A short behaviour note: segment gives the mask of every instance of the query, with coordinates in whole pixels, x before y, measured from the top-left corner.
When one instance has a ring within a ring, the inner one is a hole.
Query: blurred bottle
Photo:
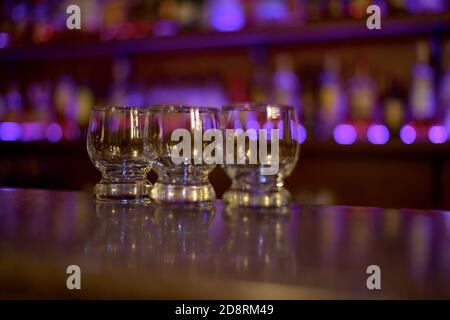
[[[297,115],[298,119],[301,119],[301,105],[300,92],[301,88],[300,85],[300,81],[295,71],[295,65],[292,57],[287,54],[280,54],[275,57],[275,64],[276,68],[275,72],[273,76],[273,85],[274,89],[275,99],[277,103],[291,105],[295,107],[297,111]]]
[[[331,19],[340,19],[345,17],[346,12],[346,5],[344,0],[329,0],[327,4],[327,16]]]
[[[101,0],[80,0],[80,7],[82,11],[82,17],[81,22],[84,26],[83,31],[92,33],[96,33],[100,30],[102,21],[102,6],[103,4]],[[72,0],[71,4],[73,4],[73,0]]]
[[[5,101],[7,113],[7,119],[14,121],[20,121],[23,115],[24,103],[21,91],[18,83],[13,81],[8,84],[7,89],[5,93]]]
[[[54,116],[52,106],[53,101],[51,84],[48,80],[43,80],[45,81],[33,82],[28,86],[27,91],[27,96],[30,103],[31,109],[31,118],[38,121],[45,122],[49,122]]]
[[[192,0],[180,0],[178,8],[178,20],[182,28],[189,30],[194,30],[200,28],[202,23],[202,8],[204,5],[204,1]]]
[[[447,132],[450,132],[450,41],[448,41],[445,46],[444,59],[443,64],[444,68],[441,79],[441,84],[439,92],[439,97],[441,109],[443,112],[445,119],[444,121]]]
[[[153,24],[153,34],[157,36],[170,36],[174,35],[178,32],[180,27],[178,18],[179,12],[179,2],[175,0],[162,0],[158,2],[157,11],[157,15],[156,19]]]
[[[348,3],[348,13],[350,17],[357,19],[361,19],[368,16],[366,12],[367,8],[371,5],[375,5],[379,7],[380,8],[381,16],[384,17],[388,14],[388,7],[387,0],[349,0]]]
[[[78,117],[76,121],[80,126],[85,127],[88,125],[90,114],[91,109],[94,105],[94,94],[91,87],[87,81],[83,81],[78,88],[78,97],[79,113]]]
[[[256,65],[253,72],[252,76],[252,80],[250,92],[250,96],[251,100],[257,103],[263,103],[269,101],[271,98],[271,86],[272,88],[270,70],[264,65]]]
[[[326,10],[326,5],[324,0],[308,0],[307,3],[307,17],[308,21],[316,21],[321,20],[325,16]]]
[[[314,66],[310,66],[302,68],[301,72],[303,79],[301,85],[301,118],[299,118],[300,123],[306,131],[306,136],[314,136],[315,130],[316,132],[318,128],[317,123],[317,116],[318,112],[317,103],[317,95],[318,91],[317,82],[317,68]]]
[[[405,108],[406,95],[397,78],[393,77],[390,81],[382,102],[383,106],[383,120],[390,132],[392,136],[398,136],[399,131],[406,118],[406,106]]]
[[[115,39],[119,34],[119,32],[123,25],[128,19],[128,8],[126,0],[111,0],[103,3],[102,12],[102,16],[101,39],[105,41]]]
[[[348,3],[348,13],[350,17],[354,18],[359,19],[363,18],[366,14],[366,8],[372,4],[372,0],[349,0]]]
[[[33,33],[32,38],[35,43],[40,43],[49,41],[54,35],[54,28],[51,22],[51,3],[47,1],[40,1],[36,1],[36,2],[32,8],[31,17],[33,25]]]
[[[406,0],[388,0],[388,2],[389,12],[393,14],[391,15],[401,15],[406,13]]]
[[[330,137],[335,126],[342,121],[346,111],[346,99],[339,73],[340,69],[339,61],[336,56],[328,55],[325,59],[324,67],[320,76],[319,101],[318,123],[316,127],[319,131],[315,132],[320,139],[325,139]]]
[[[55,88],[54,96],[55,110],[57,114],[57,120],[61,123],[67,121],[72,122],[76,122],[79,116],[79,104],[77,88],[76,84],[74,80],[71,76],[67,75],[63,75],[59,80]]]
[[[434,82],[434,71],[430,64],[430,49],[428,43],[424,41],[418,41],[416,49],[417,58],[416,62],[412,68],[412,77],[409,95],[409,103],[414,127],[416,127],[417,137],[420,141],[426,138],[428,127],[434,122],[436,113],[435,89]]]
[[[118,106],[125,105],[126,99],[126,95],[127,83],[129,79],[131,70],[131,64],[129,60],[124,58],[120,58],[113,61],[112,72],[112,82],[110,90],[109,99],[109,104]]]
[[[365,139],[365,134],[368,127],[374,119],[376,109],[377,97],[377,90],[375,82],[369,73],[367,62],[362,58],[358,58],[356,62],[354,74],[349,81],[349,116],[350,120],[355,125],[359,139]]]
[[[26,43],[30,42],[29,36],[29,32],[28,32],[31,27],[31,22],[29,18],[30,17],[31,5],[28,1],[11,1],[7,3],[6,2],[5,6],[9,12],[12,26],[13,27],[14,43]]]

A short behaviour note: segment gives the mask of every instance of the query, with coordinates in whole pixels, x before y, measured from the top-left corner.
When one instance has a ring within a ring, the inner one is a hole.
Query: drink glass
[[[245,103],[228,105],[223,107],[223,128],[225,135],[225,161],[223,166],[225,171],[232,181],[232,186],[223,196],[223,201],[227,206],[254,207],[280,207],[289,206],[291,199],[290,193],[283,186],[284,179],[289,176],[297,163],[300,147],[299,140],[298,123],[294,107],[283,105],[272,105]]]
[[[203,203],[215,200],[215,192],[208,178],[209,173],[213,170],[216,164],[203,158],[203,152],[209,143],[203,140],[206,131],[211,130],[220,132],[219,117],[219,111],[213,108],[179,105],[156,105],[149,108],[156,125],[150,126],[150,131],[158,131],[149,135],[158,135],[157,144],[157,155],[153,163],[153,167],[159,177],[151,192],[151,198],[160,203]],[[177,132],[181,132],[185,137],[175,136]]]
[[[130,202],[139,202],[148,200],[150,196],[151,185],[147,178],[153,153],[152,140],[149,136],[149,114],[146,109],[131,107],[94,107],[91,112],[87,138],[87,150],[93,164],[102,174],[101,180],[94,188],[94,196],[97,200]]]

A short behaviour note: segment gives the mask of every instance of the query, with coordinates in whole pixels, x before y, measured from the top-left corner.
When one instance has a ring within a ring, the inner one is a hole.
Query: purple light
[[[305,141],[307,137],[307,133],[304,127],[300,124],[298,126],[298,142],[301,144]]]
[[[336,142],[337,143],[343,145],[349,145],[353,144],[356,140],[357,136],[357,133],[355,129],[352,125],[346,124],[341,124],[337,126],[336,126],[333,132],[333,137]]]
[[[209,118],[205,117],[203,120],[203,129],[206,130],[213,128],[211,126],[211,122]]]
[[[26,4],[25,3],[21,3],[14,6],[11,12],[11,16],[13,20],[13,21],[17,22],[21,20],[25,20],[27,12]]]
[[[0,32],[0,49],[5,48],[8,46],[10,38],[8,33],[4,32]]]
[[[248,133],[250,141],[251,140],[257,140],[258,138],[258,131],[260,127],[259,123],[257,121],[253,120],[248,120],[246,123],[246,129]]]
[[[441,144],[447,141],[448,137],[448,133],[446,129],[442,126],[433,126],[429,129],[428,133],[428,137],[431,142],[435,144]]]
[[[375,144],[386,144],[388,141],[390,137],[388,129],[383,125],[373,125],[368,128],[367,135],[367,137],[370,143]]]
[[[288,14],[288,11],[284,2],[276,0],[274,1],[264,1],[259,4],[255,9],[255,14],[259,20],[280,20],[285,19]]]
[[[13,122],[5,122],[0,124],[0,140],[5,141],[17,141],[20,139],[22,132],[21,125],[17,123]]]
[[[238,119],[237,118],[234,122],[234,129],[242,129],[242,124],[240,120]]]
[[[153,31],[156,36],[167,37],[176,35],[178,32],[178,26],[173,21],[167,20],[160,20],[153,25]]]
[[[128,106],[139,106],[144,105],[144,98],[142,94],[140,92],[136,91],[131,91],[133,92],[128,92],[125,98],[125,105]]]
[[[236,31],[240,29],[244,26],[245,20],[243,10],[241,4],[239,0],[215,0],[213,4],[211,9],[211,13],[210,22],[213,27],[218,30],[224,32]]]
[[[254,120],[248,120],[246,124],[246,128],[249,129],[255,129],[253,130],[258,131],[260,128],[260,126],[258,122]]]
[[[53,143],[60,141],[63,135],[62,129],[61,129],[60,125],[56,123],[51,123],[47,128],[46,132],[46,136],[49,141]]]
[[[400,131],[400,138],[404,144],[411,144],[415,141],[416,137],[416,131],[413,127],[409,125],[406,125],[402,127]]]
[[[29,122],[31,123],[26,123],[22,124],[23,133],[22,134],[22,141],[31,141],[42,140],[43,138],[43,134],[42,126],[40,123],[36,122]]]
[[[263,125],[263,129],[269,130],[274,129],[274,124],[271,122],[267,122]]]
[[[284,137],[284,124],[283,120],[281,120],[277,122],[277,127],[279,131],[279,139],[283,139]]]
[[[274,124],[271,122],[267,122],[263,125],[262,129],[268,130],[266,132],[266,134],[265,139],[267,140],[271,140],[271,135],[272,131],[270,130],[274,129]]]
[[[406,7],[410,12],[414,13],[427,12],[427,11],[432,12],[440,12],[445,10],[444,7],[444,1],[440,0],[408,0],[406,2]]]

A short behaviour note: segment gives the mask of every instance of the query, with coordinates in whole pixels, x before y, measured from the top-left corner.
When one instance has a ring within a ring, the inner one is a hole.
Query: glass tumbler
[[[205,148],[210,142],[203,139],[208,132],[220,132],[218,115],[218,110],[213,108],[179,105],[157,105],[149,108],[157,124],[151,126],[150,130],[157,130],[159,135],[156,159],[153,162],[153,169],[157,172],[158,178],[151,192],[151,197],[156,201],[162,203],[201,203],[215,200],[215,192],[207,177],[217,164],[203,157]]]
[[[289,205],[291,198],[290,194],[283,186],[284,179],[291,174],[297,162],[300,148],[299,139],[299,128],[294,107],[281,105],[248,104],[239,104],[227,105],[223,107],[223,126],[225,137],[225,160],[223,166],[225,171],[232,181],[232,186],[223,196],[224,203],[228,206],[255,207],[283,207]]]
[[[91,112],[87,138],[87,150],[93,164],[102,174],[102,180],[94,187],[94,197],[98,200],[143,201],[150,198],[151,185],[147,178],[153,153],[152,140],[149,135],[148,127],[150,122],[149,117],[150,115],[146,109],[131,107],[95,107]]]

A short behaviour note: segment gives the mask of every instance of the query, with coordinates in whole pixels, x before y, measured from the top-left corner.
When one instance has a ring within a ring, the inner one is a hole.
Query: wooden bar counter
[[[240,211],[224,208],[221,202],[201,208],[95,202],[89,193],[12,189],[0,189],[0,298],[42,298],[199,299],[318,299],[450,298],[450,212],[388,209],[359,207],[294,205],[283,212]],[[81,290],[69,290],[66,285],[69,265],[78,265],[81,270]],[[381,290],[368,290],[366,282],[368,278],[367,268],[372,265],[380,266],[381,274]]]

